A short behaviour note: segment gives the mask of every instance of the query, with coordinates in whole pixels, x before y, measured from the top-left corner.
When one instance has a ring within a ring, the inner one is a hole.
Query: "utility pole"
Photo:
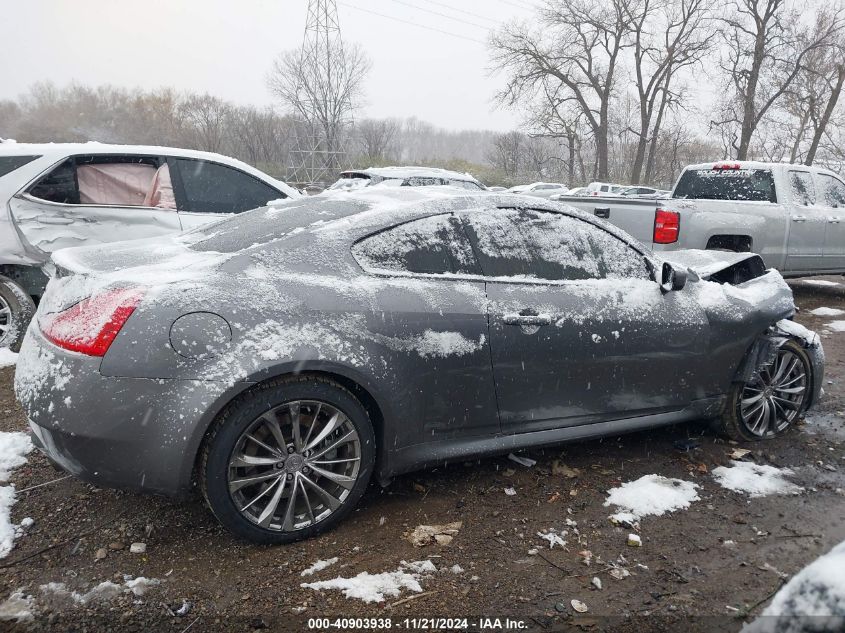
[[[291,156],[291,179],[300,186],[326,186],[346,164],[348,152],[349,134],[352,124],[350,95],[345,91],[331,89],[342,81],[346,69],[335,67],[339,60],[343,60],[343,44],[335,0],[309,0],[307,17],[301,56],[305,77],[304,82],[310,84],[310,89],[302,89],[304,115],[296,123],[296,140]],[[316,85],[327,89],[314,90]]]

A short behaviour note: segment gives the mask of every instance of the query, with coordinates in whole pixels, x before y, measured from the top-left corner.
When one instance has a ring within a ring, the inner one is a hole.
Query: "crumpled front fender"
[[[772,362],[778,350],[786,341],[793,340],[800,344],[808,355],[812,368],[812,382],[810,394],[805,406],[805,410],[817,404],[820,397],[824,377],[825,361],[824,352],[820,337],[816,333],[793,321],[784,319],[774,324],[766,332],[756,339],[734,377],[734,382],[748,382],[752,381],[761,368]]]

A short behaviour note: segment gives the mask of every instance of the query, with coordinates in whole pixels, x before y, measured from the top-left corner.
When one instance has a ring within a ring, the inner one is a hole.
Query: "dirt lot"
[[[845,308],[845,286],[816,286],[803,281],[791,284],[802,311],[797,320],[822,333],[827,359],[824,401],[805,423],[775,441],[747,446],[754,462],[795,469],[793,480],[807,490],[800,495],[753,498],[721,488],[710,475],[713,468],[727,463],[734,446],[714,436],[704,424],[674,427],[530,452],[538,463],[530,469],[503,458],[475,461],[399,478],[386,490],[373,485],[358,511],[339,528],[311,541],[284,547],[258,547],[233,540],[216,522],[199,498],[183,502],[96,488],[69,478],[20,493],[12,517],[15,524],[29,516],[35,521],[0,565],[0,602],[16,590],[33,596],[34,623],[0,622],[0,629],[102,631],[306,630],[308,617],[390,617],[401,625],[405,618],[479,616],[516,618],[531,630],[737,631],[748,614],[757,614],[787,577],[845,538],[845,333],[825,332],[826,318],[813,317],[807,311],[820,306]],[[612,526],[604,503],[608,489],[651,472],[698,483],[700,499],[687,510],[641,520],[642,548],[627,547],[628,530]],[[374,605],[346,598],[339,592],[300,588],[300,582],[396,570],[401,562],[431,558],[439,571],[422,576],[422,594],[407,592]],[[141,598],[126,593],[78,604],[66,596],[44,593],[39,586],[56,581],[81,594],[105,580],[124,583],[124,575],[160,580]],[[402,535],[417,524],[464,522],[452,545],[415,548]],[[0,430],[24,430],[25,421],[11,391],[12,369],[0,370]],[[19,491],[61,477],[42,456],[32,452],[28,464],[16,470],[11,480]],[[567,549],[551,548],[535,534],[552,527],[569,530]],[[338,556],[338,563],[305,579],[299,574],[313,562]],[[631,576],[618,580],[610,576],[610,561],[626,568]],[[581,616],[571,608],[572,598],[584,602],[590,610]],[[146,542],[145,554],[130,553],[132,542]],[[584,564],[583,550],[592,551],[590,566]],[[595,575],[601,580],[602,590],[590,584]],[[95,560],[98,549],[105,548],[106,558]],[[565,521],[577,521],[578,536]]]

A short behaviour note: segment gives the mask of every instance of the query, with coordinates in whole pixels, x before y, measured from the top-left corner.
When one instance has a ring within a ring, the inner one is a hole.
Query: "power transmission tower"
[[[301,53],[303,73],[301,96],[303,113],[296,125],[296,140],[291,156],[292,179],[299,185],[323,185],[335,177],[346,164],[348,153],[349,135],[352,125],[352,105],[350,96],[344,88],[346,68],[340,27],[335,0],[309,0],[307,19]]]

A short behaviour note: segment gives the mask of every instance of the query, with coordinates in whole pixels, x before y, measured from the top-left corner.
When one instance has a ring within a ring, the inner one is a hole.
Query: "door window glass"
[[[79,192],[77,187],[74,160],[68,158],[43,177],[28,190],[28,194],[34,197],[51,202],[63,204],[79,204]]]
[[[206,161],[178,158],[173,161],[177,165],[184,193],[184,198],[178,211],[213,213],[236,213],[264,206],[272,200],[286,197],[283,193],[258,180],[252,176],[234,168]]]
[[[822,198],[826,206],[835,207],[841,207],[845,206],[845,185],[838,179],[830,175],[822,174],[819,176],[820,180]]]
[[[816,194],[812,176],[809,172],[797,171],[790,171],[789,174],[793,203],[803,206],[809,206],[815,204],[816,198]]]
[[[480,265],[485,274],[490,276],[540,279],[553,281],[616,278],[650,279],[650,274],[643,255],[603,229],[567,215],[529,210],[500,210],[495,212],[473,214],[469,219],[468,230],[476,246]]]
[[[458,219],[451,215],[440,215],[409,222],[378,233],[359,242],[353,248],[353,253],[361,264],[367,268],[391,271],[433,274],[479,274],[472,251]]]

